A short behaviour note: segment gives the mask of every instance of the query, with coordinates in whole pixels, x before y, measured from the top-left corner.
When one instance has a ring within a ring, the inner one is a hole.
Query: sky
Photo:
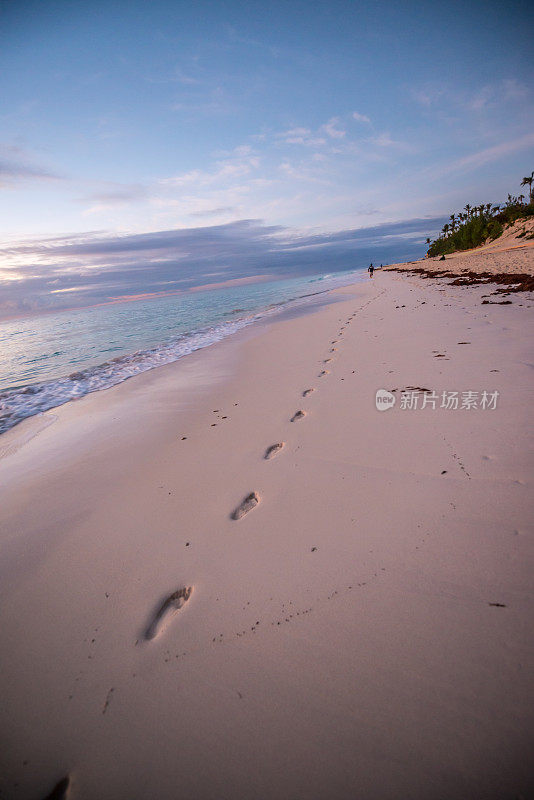
[[[355,0],[260,2],[169,0],[102,2],[4,0],[0,5],[0,316],[91,304],[116,296],[166,291],[258,274],[280,276],[361,267],[369,258],[384,262],[423,255],[426,236],[434,237],[449,214],[468,203],[499,202],[520,191],[520,180],[534,169],[533,9],[528,2],[362,2]]]

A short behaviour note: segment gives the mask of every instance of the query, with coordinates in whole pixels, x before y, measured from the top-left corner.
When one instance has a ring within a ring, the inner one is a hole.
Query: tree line
[[[531,175],[523,178],[520,185],[529,188],[528,202],[525,195],[513,196],[509,194],[505,203],[494,205],[490,203],[472,206],[468,202],[462,211],[451,214],[448,222],[443,226],[440,236],[432,242],[429,237],[425,242],[429,245],[427,256],[442,255],[479,246],[488,240],[493,240],[502,234],[505,226],[510,224],[521,218],[534,216],[533,186],[534,180],[534,170]]]

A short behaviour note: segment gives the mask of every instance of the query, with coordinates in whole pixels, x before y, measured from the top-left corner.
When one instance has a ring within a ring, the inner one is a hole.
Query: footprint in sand
[[[68,775],[59,781],[49,794],[43,800],[65,800],[68,796],[69,792],[68,792],[70,784],[70,778]]]
[[[191,595],[193,587],[183,587],[174,592],[166,598],[154,616],[144,635],[147,640],[153,639],[161,633],[167,625],[170,619],[189,599]]]
[[[231,516],[232,520],[238,520],[248,513],[259,504],[260,500],[259,495],[255,492],[251,492],[233,512]]]
[[[306,416],[306,412],[302,411],[303,410],[298,410],[293,416],[291,419],[291,423],[292,422],[298,421],[302,419]]]
[[[316,390],[314,388],[310,388],[305,390],[304,390],[302,394],[303,397],[307,397],[310,394]]]
[[[324,359],[323,363],[328,363],[332,361],[332,358],[328,358]]]
[[[337,348],[333,347],[335,348],[331,348],[330,351],[331,353],[336,352],[337,352]]]
[[[330,373],[329,372],[328,370],[323,370],[319,373],[319,377],[321,377]]]
[[[281,443],[276,443],[267,448],[264,457],[267,461],[273,458],[281,451],[285,444],[284,442],[279,442]]]

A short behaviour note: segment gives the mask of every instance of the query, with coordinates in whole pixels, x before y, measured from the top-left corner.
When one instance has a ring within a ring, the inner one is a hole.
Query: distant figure
[[[439,260],[441,261],[446,260],[445,257],[445,255],[442,255]]]
[[[368,271],[370,275],[370,277],[373,277],[374,269],[374,267],[372,263],[371,263],[369,267],[368,266]]]
[[[380,269],[384,268],[383,267],[382,263],[381,262]]]

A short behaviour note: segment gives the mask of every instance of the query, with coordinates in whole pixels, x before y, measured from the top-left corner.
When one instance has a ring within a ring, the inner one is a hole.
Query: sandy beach
[[[488,286],[461,286],[380,270],[375,277],[331,293],[327,304],[259,323],[205,350],[28,420],[0,437],[1,623],[2,742],[0,748],[0,798],[44,798],[67,777],[57,795],[77,799],[312,800],[435,800],[534,797],[532,684],[534,588],[533,577],[532,296],[518,292],[509,305],[481,304]],[[395,395],[395,407],[380,412],[374,403],[378,388]],[[460,407],[442,407],[443,393],[459,392]],[[465,392],[476,393],[476,406],[461,408]],[[484,407],[483,392],[494,397],[496,407]]]

